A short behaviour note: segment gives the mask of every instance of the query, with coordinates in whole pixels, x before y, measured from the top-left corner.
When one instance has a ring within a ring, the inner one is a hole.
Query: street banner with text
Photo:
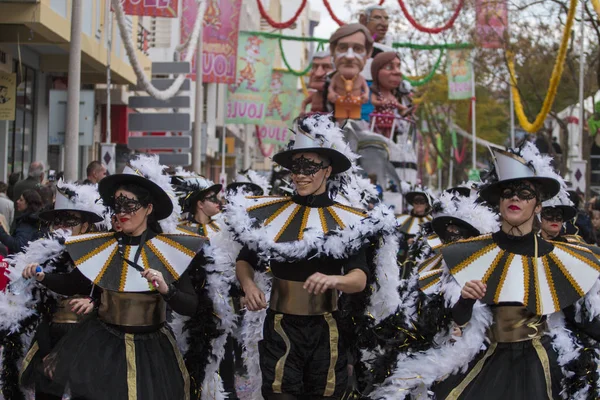
[[[448,100],[463,100],[471,98],[472,94],[472,65],[470,59],[470,50],[450,50],[448,53],[447,69],[448,85]]]
[[[267,113],[267,105],[270,98],[270,81],[274,59],[276,40],[265,40],[261,37],[244,32],[240,32],[238,42],[238,48],[236,62],[236,80],[234,84],[229,85],[226,124],[254,124],[262,125]]]
[[[304,97],[299,94],[297,89],[298,77],[287,71],[273,70],[271,76],[269,94],[266,115],[264,122],[260,129],[261,138],[263,143],[268,144],[285,145],[289,141],[289,137],[291,133],[288,128],[292,128],[293,121],[298,115],[300,110],[297,99]]]

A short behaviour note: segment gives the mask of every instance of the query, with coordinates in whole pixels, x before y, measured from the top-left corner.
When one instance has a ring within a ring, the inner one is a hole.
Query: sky
[[[320,12],[321,20],[315,31],[315,36],[319,38],[329,38],[332,33],[339,27],[335,21],[330,16],[322,0],[309,0],[311,9]],[[346,0],[328,0],[337,17],[343,21],[348,21],[350,18],[350,13],[346,6]]]

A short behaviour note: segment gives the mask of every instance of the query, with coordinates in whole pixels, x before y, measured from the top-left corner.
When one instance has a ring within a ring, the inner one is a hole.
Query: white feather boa
[[[242,328],[243,357],[250,379],[250,384],[251,400],[263,400],[261,392],[262,380],[259,358],[258,342],[263,339],[263,326],[266,315],[266,309],[263,310],[256,312],[247,311],[243,317]],[[270,274],[265,272],[255,272],[254,280],[256,285],[264,293],[267,304],[270,300],[272,278]]]
[[[376,207],[356,226],[349,226],[342,230],[336,230],[337,235],[330,235],[324,236],[319,232],[313,229],[305,229],[303,240],[291,242],[277,243],[267,233],[264,227],[253,228],[253,220],[249,215],[246,209],[253,204],[239,191],[228,198],[229,202],[225,211],[225,222],[232,233],[236,236],[237,240],[248,245],[250,249],[255,250],[269,258],[284,261],[291,258],[296,259],[305,259],[314,250],[337,259],[346,258],[350,254],[359,250],[367,238],[390,234],[395,232],[396,220],[394,215],[387,206],[380,205]]]
[[[232,334],[237,325],[237,316],[230,302],[229,292],[232,284],[235,279],[235,261],[241,247],[238,243],[232,240],[227,231],[223,230],[211,237],[209,245],[204,246],[203,250],[205,255],[210,262],[204,266],[207,274],[206,290],[213,303],[214,311],[219,319],[218,327],[223,333],[211,341],[211,360],[206,368],[204,381],[202,385],[202,400],[227,400],[227,394],[224,390],[222,379],[219,374],[219,366],[224,357],[227,337]],[[178,346],[184,355],[188,349],[187,337],[188,333],[183,331],[185,322],[190,318],[174,313],[170,325],[177,340]],[[219,225],[223,222],[218,221]]]
[[[413,354],[404,353],[399,356],[394,372],[377,388],[369,395],[373,399],[404,399],[414,390],[420,390],[424,387],[428,387],[445,376],[465,370],[469,363],[484,347],[487,328],[492,324],[492,315],[487,306],[477,302],[474,307],[470,322],[463,330],[462,337],[454,337],[449,334],[435,338],[440,347]],[[443,262],[445,271],[443,290],[445,299],[449,305],[455,304],[460,294],[460,287],[447,273],[447,268]],[[449,342],[451,338],[456,342]]]
[[[26,266],[30,264],[40,264],[56,258],[64,251],[64,246],[59,241],[59,237],[68,237],[71,232],[59,230],[55,232],[53,237],[47,238],[42,238],[30,243],[25,247],[23,252],[10,256],[5,260],[10,264],[5,273],[11,282],[21,279],[21,275]],[[0,293],[0,330],[7,330],[12,333],[16,332],[20,326],[20,322],[32,315],[36,314],[35,307],[35,303],[39,300],[33,297],[32,291],[35,286],[34,279],[21,295],[16,295],[7,290]],[[44,268],[44,272],[51,272],[55,268],[50,264]]]
[[[223,331],[220,336],[212,340],[212,360],[206,369],[202,390],[202,400],[226,400],[228,395],[224,392],[222,380],[219,374],[219,366],[224,356],[227,337],[232,334],[237,324],[237,316],[230,302],[229,292],[232,284],[235,279],[235,265],[236,257],[242,246],[232,240],[227,231],[223,230],[212,237],[210,245],[205,247],[205,253],[213,262],[206,265],[207,279],[207,289],[210,297],[213,301],[214,309],[219,318],[219,328]]]

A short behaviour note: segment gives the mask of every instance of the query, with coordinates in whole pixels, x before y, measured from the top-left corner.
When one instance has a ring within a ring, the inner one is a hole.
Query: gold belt
[[[492,342],[507,343],[526,341],[543,336],[548,330],[548,326],[546,320],[541,316],[530,313],[525,307],[515,306],[501,306],[492,308],[494,322],[488,330],[488,336]]]
[[[101,320],[109,324],[124,326],[149,326],[160,325],[166,321],[166,304],[161,295],[157,293],[128,293],[103,290],[101,298],[101,304],[98,311],[98,315]]]
[[[332,312],[337,310],[338,293],[336,289],[331,289],[319,294],[310,294],[307,290],[303,288],[304,282],[299,282],[279,279],[274,277],[273,280],[270,302],[270,308],[274,311],[285,314],[300,315],[321,315]]]
[[[56,312],[52,316],[52,323],[79,323],[83,317],[83,315],[79,315],[71,311],[71,306],[69,303],[70,300],[80,298],[82,298],[78,296],[68,298],[64,299],[58,301],[58,306]]]

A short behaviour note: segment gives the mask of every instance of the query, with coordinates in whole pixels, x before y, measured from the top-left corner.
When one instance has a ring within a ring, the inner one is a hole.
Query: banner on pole
[[[287,129],[292,127],[293,120],[299,113],[298,100],[299,94],[297,89],[298,77],[287,71],[273,70],[271,74],[269,93],[269,98],[264,122],[259,131],[263,143],[268,144],[285,145],[289,141],[291,132]]]
[[[450,50],[448,53],[447,72],[448,82],[448,100],[463,100],[471,98],[472,94],[472,65],[470,61],[470,50]]]
[[[121,0],[125,14],[129,15],[173,18],[177,17],[178,7],[178,0]]]
[[[476,29],[479,45],[484,48],[500,48],[504,47],[504,37],[508,27],[508,9],[506,0],[476,0]]]
[[[0,120],[8,120],[12,121],[15,120],[16,104],[16,99],[17,95],[16,90],[16,73],[8,73],[0,71]]]
[[[270,40],[266,41],[259,37],[240,31],[238,42],[238,48],[236,60],[236,82],[229,86],[228,95],[226,124],[255,124],[262,125],[266,116],[268,103],[270,97],[270,81],[274,58],[276,41]]]
[[[196,0],[182,0],[180,27],[180,44],[185,44],[190,40],[199,10],[198,4]],[[195,81],[196,79],[196,70],[197,54],[192,57],[191,73],[188,76]],[[180,59],[184,59],[188,51],[196,51],[196,49],[190,49],[188,45],[185,52],[182,52]]]
[[[218,83],[233,84],[235,81],[236,71],[235,69],[238,46],[238,32],[241,4],[241,0],[210,0],[207,4],[204,17],[203,34],[203,61],[202,65],[203,79],[203,83]],[[195,68],[193,72],[195,75]]]

